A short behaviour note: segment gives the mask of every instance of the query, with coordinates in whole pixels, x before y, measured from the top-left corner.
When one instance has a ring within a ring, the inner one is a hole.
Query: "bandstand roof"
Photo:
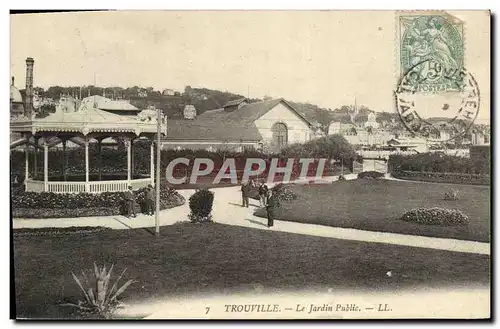
[[[15,132],[30,132],[34,134],[41,132],[63,132],[87,135],[90,133],[133,133],[137,136],[144,134],[155,134],[157,131],[156,111],[144,110],[135,116],[114,114],[94,107],[88,108],[74,112],[66,112],[60,111],[50,114],[46,117],[42,118],[32,118],[20,117],[11,119],[11,130]],[[166,134],[166,122],[162,123],[163,134]]]

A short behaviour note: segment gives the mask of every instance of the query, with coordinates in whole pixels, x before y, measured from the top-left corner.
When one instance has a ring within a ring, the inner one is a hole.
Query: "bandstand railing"
[[[47,192],[58,193],[75,193],[86,192],[86,186],[88,183],[88,192],[91,193],[114,192],[122,192],[128,190],[129,184],[134,190],[149,186],[147,185],[152,183],[150,178],[143,178],[139,179],[135,179],[130,181],[124,180],[98,181],[82,182],[63,182],[47,181]],[[26,182],[26,191],[33,192],[45,192],[45,182],[28,179]]]

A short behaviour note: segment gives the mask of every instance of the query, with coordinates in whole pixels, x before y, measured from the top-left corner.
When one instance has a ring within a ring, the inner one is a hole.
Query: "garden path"
[[[223,224],[275,231],[309,235],[347,240],[381,243],[468,253],[490,255],[490,243],[420,236],[342,228],[275,220],[275,226],[268,229],[266,220],[252,215],[259,202],[250,199],[250,208],[241,207],[241,197],[238,186],[228,187],[211,189],[215,194],[213,209],[212,213],[214,221]],[[152,228],[155,224],[155,217],[140,214],[135,218],[131,219],[121,216],[91,217],[51,219],[13,219],[13,228],[69,227],[80,226],[101,226],[118,229]],[[182,206],[162,211],[160,217],[160,226],[171,225],[181,221],[187,221],[189,210],[188,202]],[[195,190],[179,190],[180,194],[188,200]],[[326,182],[336,181],[339,177],[326,177],[322,180]],[[347,175],[345,179],[354,179],[357,175]]]

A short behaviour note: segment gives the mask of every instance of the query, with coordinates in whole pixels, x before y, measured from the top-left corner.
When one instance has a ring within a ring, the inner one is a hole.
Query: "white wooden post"
[[[29,174],[29,144],[27,143],[25,147],[25,183],[28,178]],[[26,183],[25,184],[26,186]]]
[[[85,192],[89,192],[90,188],[89,181],[89,141],[87,137],[85,137],[85,143],[84,141],[85,149]]]
[[[48,192],[48,145],[46,139],[44,142],[44,191],[47,192]]]
[[[155,173],[154,154],[154,143],[155,142],[151,141],[150,150],[150,173],[151,183],[154,187],[155,182],[155,178],[154,173]]]
[[[131,182],[131,140],[126,140],[125,143],[127,147],[127,178],[128,186],[130,186]]]

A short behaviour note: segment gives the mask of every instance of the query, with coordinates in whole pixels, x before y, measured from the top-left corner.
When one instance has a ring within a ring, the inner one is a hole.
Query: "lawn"
[[[292,189],[298,196],[297,200],[290,202],[283,202],[277,218],[282,220],[338,227],[437,237],[441,237],[486,242],[490,241],[490,187],[450,184],[440,184],[383,180],[362,180],[342,181],[324,185],[290,185]],[[467,227],[443,227],[405,222],[399,219],[405,211],[419,207],[434,207],[434,206],[461,210],[469,216],[470,222]],[[452,188],[457,190],[460,199],[456,201],[444,201],[444,195]],[[258,209],[255,214],[260,217],[266,217],[265,209]]]
[[[126,303],[138,302],[152,298],[166,298],[188,294],[199,294],[214,291],[226,294],[245,291],[259,287],[264,292],[277,292],[292,289],[332,289],[336,291],[397,291],[403,289],[435,288],[452,286],[458,288],[489,285],[489,256],[391,245],[340,240],[216,224],[198,224],[183,223],[161,228],[161,237],[156,238],[146,229],[120,231],[112,230],[78,237],[74,235],[14,237],[13,244],[15,279],[15,291],[18,317],[55,318],[75,316],[58,304],[64,301],[75,301],[80,293],[71,276],[70,271],[79,272],[83,269],[91,269],[94,261],[99,265],[115,263],[115,273],[127,268],[124,279],[134,279],[138,282],[130,286],[123,296]],[[392,278],[385,275],[389,269],[393,274]]]

